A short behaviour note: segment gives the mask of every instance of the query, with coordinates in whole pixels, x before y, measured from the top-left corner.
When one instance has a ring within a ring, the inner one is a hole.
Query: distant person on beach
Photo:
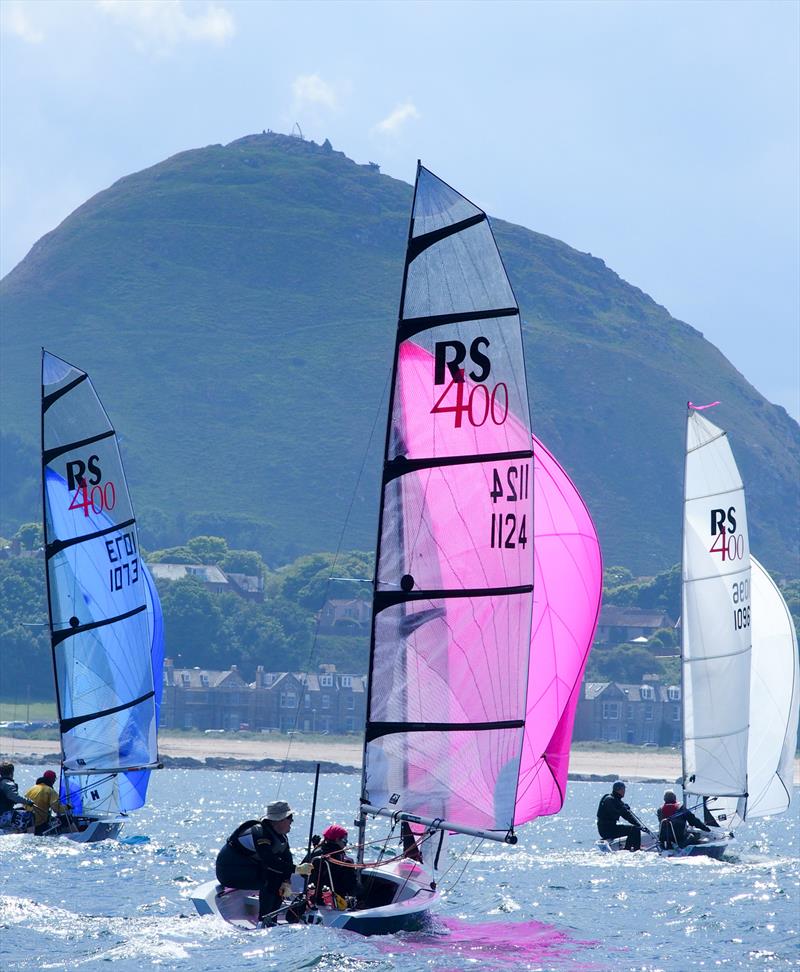
[[[14,780],[14,764],[10,762],[1,762],[0,767],[0,828],[7,830],[23,831],[28,829],[33,823],[33,814],[29,811],[14,809],[20,804],[26,807],[34,808],[31,801],[18,793],[18,785]]]
[[[357,873],[352,860],[345,851],[348,840],[348,831],[340,825],[332,824],[323,832],[322,840],[312,853],[310,857],[312,868],[308,882],[314,886],[314,899],[316,903],[332,903],[335,899],[331,897],[331,902],[326,901],[325,896],[326,889],[334,895],[344,899],[355,895],[357,890]]]
[[[274,801],[268,805],[262,820],[246,820],[232,833],[219,853],[216,862],[216,876],[219,884],[231,888],[259,890],[259,921],[265,925],[275,924],[275,913],[281,908],[283,899],[289,893],[287,883],[294,872],[309,874],[312,864],[303,864],[295,868],[288,840],[293,820],[293,810],[286,801]]]
[[[682,804],[678,804],[677,797],[674,791],[668,790],[664,793],[664,804],[656,811],[660,823],[659,840],[664,849],[670,849],[675,846],[682,847],[699,839],[687,831],[687,825],[696,828],[701,831],[710,832],[711,828],[698,818]]]
[[[50,828],[50,814],[62,815],[68,812],[69,806],[61,803],[54,787],[56,779],[56,773],[48,769],[25,794],[25,798],[31,802],[33,806],[35,829],[34,834],[43,835]]]
[[[603,796],[598,806],[597,813],[597,827],[599,834],[603,839],[608,840],[624,836],[626,837],[625,849],[631,851],[638,851],[641,846],[641,825],[631,812],[628,804],[623,802],[626,789],[624,782],[616,781],[613,785],[610,793]],[[617,824],[620,817],[629,822],[630,826]]]

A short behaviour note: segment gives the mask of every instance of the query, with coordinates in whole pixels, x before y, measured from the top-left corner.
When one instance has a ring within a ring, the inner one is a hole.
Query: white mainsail
[[[683,715],[683,792],[704,797],[735,797],[739,817],[745,817],[748,789],[748,740],[750,701],[751,635],[751,572],[744,488],[725,433],[692,409],[687,421],[684,509],[682,637]]]

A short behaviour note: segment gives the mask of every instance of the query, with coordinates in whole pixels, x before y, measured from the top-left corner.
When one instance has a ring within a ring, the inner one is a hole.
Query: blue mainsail
[[[51,637],[62,750],[62,792],[77,812],[88,814],[134,809],[144,803],[150,770],[158,765],[157,732],[163,661],[163,623],[156,588],[141,559],[135,518],[122,465],[116,434],[87,374],[45,350],[42,363],[42,455],[46,571]]]

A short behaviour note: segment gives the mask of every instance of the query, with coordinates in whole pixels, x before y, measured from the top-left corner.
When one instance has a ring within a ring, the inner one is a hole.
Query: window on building
[[[312,703],[311,694],[306,693],[304,697],[304,705],[306,709],[311,709]]]
[[[654,707],[653,703],[645,703],[643,711],[644,711],[644,717],[645,721],[652,721],[654,717]]]
[[[626,706],[626,720],[633,720],[635,715],[634,710],[634,706],[629,703]]]
[[[620,716],[621,703],[617,702],[602,702],[602,718],[605,720],[618,720]]]
[[[672,709],[672,721],[680,721],[681,717],[681,706],[673,706]]]
[[[645,729],[645,743],[655,743],[655,726],[646,726]]]
[[[341,677],[341,686],[344,688],[352,688],[352,676],[345,675]]]
[[[355,725],[355,721],[353,717],[347,717],[345,720],[345,728],[348,733],[354,731]]]
[[[641,699],[646,701],[655,699],[655,692],[653,686],[647,685],[643,685],[640,689],[640,695]]]
[[[355,709],[354,697],[351,693],[346,698],[346,709]]]
[[[184,728],[189,729],[193,728],[193,714],[188,712],[184,714]]]
[[[297,696],[295,692],[291,691],[282,692],[280,696],[280,708],[295,708],[297,705]]]
[[[671,701],[680,701],[681,696],[681,692],[680,687],[676,686],[668,686],[668,699]]]
[[[327,694],[321,694],[321,707],[324,709],[330,709],[330,696]]]
[[[183,686],[187,689],[190,685],[190,675],[187,673],[182,673],[181,677]]]
[[[333,676],[330,674],[326,674],[320,676],[319,682],[321,687],[332,687],[333,683]]]
[[[207,674],[201,672],[200,678],[200,682],[202,687],[207,688],[209,687],[209,678]]]
[[[620,737],[619,725],[610,725],[605,728],[604,736],[605,735],[607,741],[619,741]],[[615,703],[606,703],[610,705]]]

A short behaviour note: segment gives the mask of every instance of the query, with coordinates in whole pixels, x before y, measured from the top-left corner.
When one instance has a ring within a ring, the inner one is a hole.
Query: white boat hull
[[[643,833],[640,852],[653,852],[658,853],[663,857],[677,858],[703,856],[720,859],[736,838],[728,834],[718,834],[704,835],[682,847],[675,847],[668,849],[661,848],[653,835]],[[597,849],[604,853],[614,853],[625,850],[625,837],[609,840],[598,840],[596,844]]]
[[[323,906],[309,907],[299,920],[303,923],[341,929],[364,935],[381,935],[408,930],[414,930],[424,926],[439,895],[432,885],[429,873],[413,861],[403,860],[380,867],[367,867],[361,872],[365,881],[372,879],[373,888],[378,884],[381,897],[389,900],[374,907],[360,907],[344,910]],[[251,929],[258,927],[258,892],[254,890],[225,889],[214,881],[209,881],[195,889],[190,897],[199,915],[214,915],[237,927]],[[278,922],[283,923],[286,919],[279,915]]]

